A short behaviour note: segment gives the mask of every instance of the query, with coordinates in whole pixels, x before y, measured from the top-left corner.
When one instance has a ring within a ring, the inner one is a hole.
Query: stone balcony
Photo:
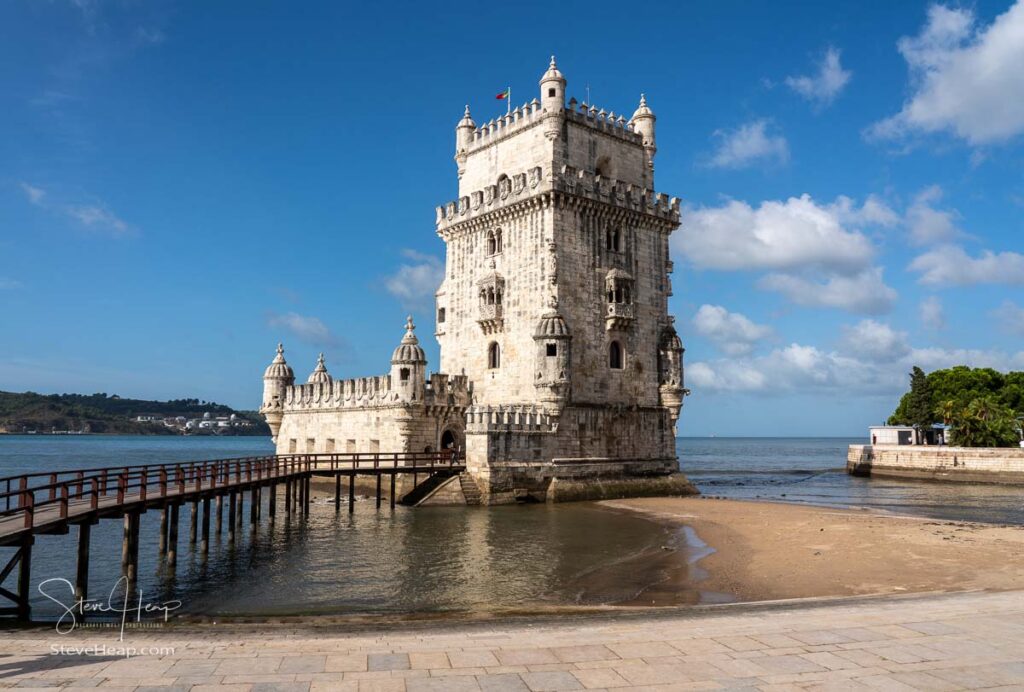
[[[503,305],[499,303],[488,304],[484,303],[479,306],[479,316],[477,321],[485,335],[503,331]]]
[[[607,330],[621,330],[628,329],[635,319],[634,305],[631,303],[608,303],[605,316]]]

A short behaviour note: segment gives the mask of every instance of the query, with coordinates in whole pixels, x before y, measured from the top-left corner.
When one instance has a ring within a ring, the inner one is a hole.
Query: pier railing
[[[223,491],[265,481],[312,474],[399,473],[432,473],[436,470],[461,468],[464,460],[461,455],[448,452],[294,454],[161,464],[144,464],[30,473],[0,478],[0,538],[5,531],[34,529],[37,515],[45,513],[48,519],[67,520],[71,512],[79,514],[114,508],[130,503],[144,503],[165,498],[179,498],[192,493]]]

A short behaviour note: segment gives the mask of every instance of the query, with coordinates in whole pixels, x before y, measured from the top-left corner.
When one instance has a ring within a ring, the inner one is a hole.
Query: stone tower
[[[467,449],[484,476],[507,460],[511,464],[533,459],[602,459],[629,462],[660,460],[662,472],[675,468],[674,431],[683,399],[682,348],[667,309],[671,293],[669,235],[679,224],[679,200],[654,192],[655,116],[643,95],[631,119],[566,97],[566,81],[553,58],[540,80],[539,97],[477,128],[468,109],[455,128],[459,198],[437,209],[437,232],[446,244],[446,274],[437,296],[437,336],[441,349],[441,371],[465,374],[473,386],[475,407],[467,414]],[[526,449],[495,453],[494,440],[472,440],[474,433],[486,437],[503,424],[487,423],[526,409],[546,420],[547,437],[515,442]]]

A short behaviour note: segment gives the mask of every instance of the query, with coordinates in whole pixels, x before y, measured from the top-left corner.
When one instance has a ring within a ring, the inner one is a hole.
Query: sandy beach
[[[697,562],[707,577],[697,585],[704,590],[732,595],[740,602],[828,596],[975,590],[1011,590],[1024,588],[1024,527],[942,521],[925,518],[778,503],[692,498],[646,498],[603,502],[605,506],[691,527],[714,552]],[[660,585],[658,592],[672,591],[671,584]]]

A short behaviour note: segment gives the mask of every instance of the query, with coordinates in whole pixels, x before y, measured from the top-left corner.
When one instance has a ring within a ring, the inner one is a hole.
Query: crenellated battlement
[[[436,208],[436,225],[439,232],[456,225],[510,206],[540,193],[551,191],[561,192],[628,210],[658,217],[679,224],[681,200],[663,193],[656,193],[639,186],[604,177],[591,171],[577,169],[571,166],[562,166],[550,182],[545,180],[540,166],[526,172],[500,176],[497,183]]]
[[[634,130],[631,121],[621,114],[616,115],[614,111],[607,111],[592,104],[583,103],[577,104],[576,98],[571,98],[564,114],[568,120],[597,130],[611,136],[616,137],[637,145],[642,145],[642,136]]]
[[[480,149],[484,148],[540,122],[544,111],[539,101],[536,99],[512,110],[507,114],[491,120],[477,128],[472,133],[467,148],[467,153],[472,153]]]
[[[507,405],[496,405],[492,406],[471,406],[466,412],[465,417],[467,433],[507,432],[512,431],[550,433],[557,431],[558,417],[534,407]]]
[[[297,384],[284,388],[284,411],[294,411],[345,408],[359,409],[410,403],[400,401],[400,394],[393,387],[392,376],[382,375],[318,383]],[[433,373],[411,403],[432,406],[464,406],[468,404],[471,394],[471,386],[467,377],[462,375],[452,376],[440,373]]]

